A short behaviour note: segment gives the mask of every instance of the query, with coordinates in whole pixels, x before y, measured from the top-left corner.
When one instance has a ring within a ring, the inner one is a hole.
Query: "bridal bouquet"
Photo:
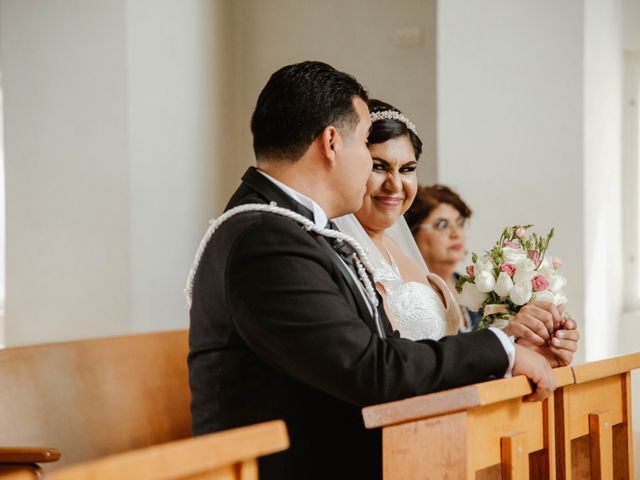
[[[568,302],[563,290],[567,283],[566,279],[558,270],[561,265],[561,260],[550,256],[547,251],[550,241],[554,234],[554,228],[544,238],[534,233],[527,233],[533,225],[517,226],[504,228],[500,238],[490,251],[479,257],[474,253],[472,257],[472,264],[466,267],[466,275],[461,276],[456,285],[460,303],[473,311],[483,310],[482,327],[491,325],[500,326],[509,321],[522,307],[530,302],[539,301],[549,302],[559,306]]]

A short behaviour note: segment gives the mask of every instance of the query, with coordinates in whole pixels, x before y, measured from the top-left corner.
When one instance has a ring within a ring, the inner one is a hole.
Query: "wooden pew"
[[[115,455],[53,472],[44,478],[51,480],[172,480],[180,479],[199,480],[257,480],[258,474],[257,457],[285,450],[289,445],[287,431],[283,421],[278,420],[150,447]]]
[[[12,478],[37,478],[42,471],[38,464],[40,463],[57,461],[60,457],[60,452],[56,449],[44,447],[0,447],[0,478],[3,480],[9,480]]]
[[[383,428],[383,475],[384,479],[490,479],[555,478],[554,396],[542,402],[523,402],[522,397],[532,392],[531,386],[524,376],[497,380],[370,407],[362,409],[366,428]],[[573,375],[569,366],[553,370],[559,387],[573,383]]]
[[[190,398],[186,360],[188,350],[187,331],[178,331],[136,335],[4,349],[0,353],[0,447],[4,447],[0,456],[0,467],[16,470],[18,464],[32,464],[56,459],[56,448],[61,454],[61,461],[47,465],[47,470],[130,450],[189,437],[191,430],[189,408]],[[21,447],[39,447],[50,447],[25,452]]]
[[[640,353],[636,353],[572,367],[575,378],[573,383],[555,394],[556,413],[557,479],[580,479],[584,478],[603,479],[633,479],[633,462],[631,400],[631,370],[640,368]]]

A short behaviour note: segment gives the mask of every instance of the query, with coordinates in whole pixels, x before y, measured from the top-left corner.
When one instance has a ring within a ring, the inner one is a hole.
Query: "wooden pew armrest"
[[[26,464],[52,462],[57,461],[60,457],[60,453],[57,449],[48,447],[8,447],[0,447],[0,464]]]

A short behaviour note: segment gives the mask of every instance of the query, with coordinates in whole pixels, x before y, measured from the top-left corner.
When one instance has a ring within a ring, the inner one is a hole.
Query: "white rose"
[[[528,282],[518,282],[511,290],[509,296],[512,302],[516,305],[523,305],[527,303],[531,299],[532,293],[532,286],[530,281]]]
[[[554,271],[554,275],[551,282],[550,283],[550,290],[555,293],[556,292],[560,292],[567,284],[567,279],[562,275]]]
[[[516,270],[514,275],[513,280],[515,284],[524,283],[530,283],[532,278],[535,274],[535,264],[530,258],[526,258],[515,264]]]
[[[479,257],[474,265],[474,273],[477,275],[482,272],[489,272],[493,270],[494,266],[492,260],[486,255],[481,256],[483,257]]]
[[[496,280],[491,271],[483,271],[476,274],[475,279],[475,283],[479,291],[485,293],[491,292],[495,286]]]
[[[465,306],[472,311],[478,311],[482,306],[484,302],[487,298],[489,294],[480,292],[477,287],[474,283],[466,282],[462,287],[462,291],[457,295],[459,303]]]
[[[535,295],[534,300],[542,302],[555,303],[555,297],[553,293],[548,290],[543,290],[545,291],[536,292]]]
[[[568,302],[568,298],[566,296],[563,291],[559,291],[554,294],[554,296],[553,303],[557,306],[566,304]]]
[[[510,263],[515,264],[524,260],[527,258],[527,252],[520,248],[503,247],[503,255],[504,263]]]
[[[507,297],[514,286],[513,281],[508,273],[504,272],[500,272],[495,285],[494,290],[500,297]]]
[[[560,290],[566,286],[567,282],[566,278],[562,274],[558,273],[554,268],[548,268],[544,267],[539,269],[537,273],[544,276],[549,282],[549,290],[552,292],[556,292]]]
[[[549,269],[549,270],[553,269],[552,258],[550,255],[546,254],[545,255],[543,259],[542,259],[540,267],[543,268]]]

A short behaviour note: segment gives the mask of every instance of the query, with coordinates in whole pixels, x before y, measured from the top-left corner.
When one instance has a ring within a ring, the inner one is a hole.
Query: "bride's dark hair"
[[[410,140],[413,147],[416,160],[418,160],[422,152],[422,142],[416,133],[402,120],[390,118],[383,118],[373,122],[371,128],[368,138],[368,144],[380,144],[392,139],[406,135]],[[389,104],[376,99],[369,99],[368,104],[370,113],[383,112],[388,111],[403,114],[400,110]]]

